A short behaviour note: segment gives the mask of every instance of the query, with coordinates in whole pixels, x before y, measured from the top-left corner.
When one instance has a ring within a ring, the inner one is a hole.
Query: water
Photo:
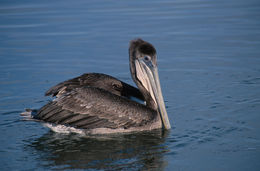
[[[119,170],[260,170],[260,164],[260,47],[260,3],[256,0],[207,1],[203,0],[167,1],[117,1],[113,0],[105,1],[31,1],[6,1],[0,0],[0,7],[0,170],[64,170],[68,169]],[[173,128],[168,132],[154,131],[147,133],[90,138],[78,135],[56,134],[36,122],[22,121],[19,115],[26,108],[39,108],[51,99],[43,95],[48,88],[60,82],[87,72],[96,72],[107,73],[133,85],[128,66],[128,41],[136,37],[140,37],[154,44],[158,52],[158,60],[160,79],[169,117]]]

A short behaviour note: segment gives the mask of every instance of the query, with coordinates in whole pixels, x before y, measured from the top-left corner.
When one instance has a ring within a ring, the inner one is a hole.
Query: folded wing
[[[40,109],[37,114],[36,118],[44,121],[57,124],[61,124],[71,126],[78,128],[90,129],[99,128],[109,128],[113,129],[120,128],[126,128],[142,126],[150,122],[154,119],[156,115],[156,111],[154,111],[141,104],[138,103],[119,96],[99,88],[91,87],[85,86],[87,87],[76,88],[65,94],[60,95],[53,101],[47,104]]]
[[[144,100],[143,96],[140,91],[136,88],[130,85],[111,76],[105,74],[97,73],[87,73],[80,76],[60,83],[50,88],[45,94],[47,96],[59,96],[63,94],[65,94],[77,88],[83,87],[87,86],[94,87],[106,90],[114,94],[125,97],[130,98],[130,97],[134,97],[141,100]]]

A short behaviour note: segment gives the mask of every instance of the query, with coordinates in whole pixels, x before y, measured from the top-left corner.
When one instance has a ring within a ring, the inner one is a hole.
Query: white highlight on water
[[[68,126],[62,125],[57,125],[49,123],[44,123],[43,125],[49,128],[53,131],[59,133],[70,134],[70,133],[85,134],[85,132],[83,130]]]

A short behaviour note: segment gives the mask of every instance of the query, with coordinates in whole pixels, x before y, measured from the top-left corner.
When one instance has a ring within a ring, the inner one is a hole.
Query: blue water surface
[[[85,170],[229,170],[260,170],[260,7],[259,0],[231,0],[227,1],[193,0],[157,0],[143,1],[91,0],[87,1],[81,0],[76,1],[62,0],[55,1],[15,0],[0,0],[0,7],[0,170],[68,170],[72,169]],[[21,119],[20,114],[26,108],[39,108],[48,102],[51,98],[44,96],[44,92],[52,86],[67,79],[75,77],[87,72],[97,72],[109,74],[133,85],[129,71],[128,56],[128,49],[129,41],[138,37],[142,38],[152,43],[158,51],[158,63],[161,85],[168,113],[172,126],[170,131],[156,131],[141,133],[90,138],[72,134],[60,134],[52,132],[39,122],[25,121]]]

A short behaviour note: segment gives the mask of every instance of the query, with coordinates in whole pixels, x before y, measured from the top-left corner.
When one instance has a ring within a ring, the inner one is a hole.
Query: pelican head
[[[129,51],[130,69],[132,77],[134,81],[140,90],[142,92],[146,102],[147,107],[157,111],[160,115],[163,127],[166,129],[170,129],[171,127],[168,117],[163,98],[161,89],[160,84],[157,66],[156,54],[156,50],[153,46],[153,45],[140,39],[135,39],[137,40],[132,40],[130,43]]]

